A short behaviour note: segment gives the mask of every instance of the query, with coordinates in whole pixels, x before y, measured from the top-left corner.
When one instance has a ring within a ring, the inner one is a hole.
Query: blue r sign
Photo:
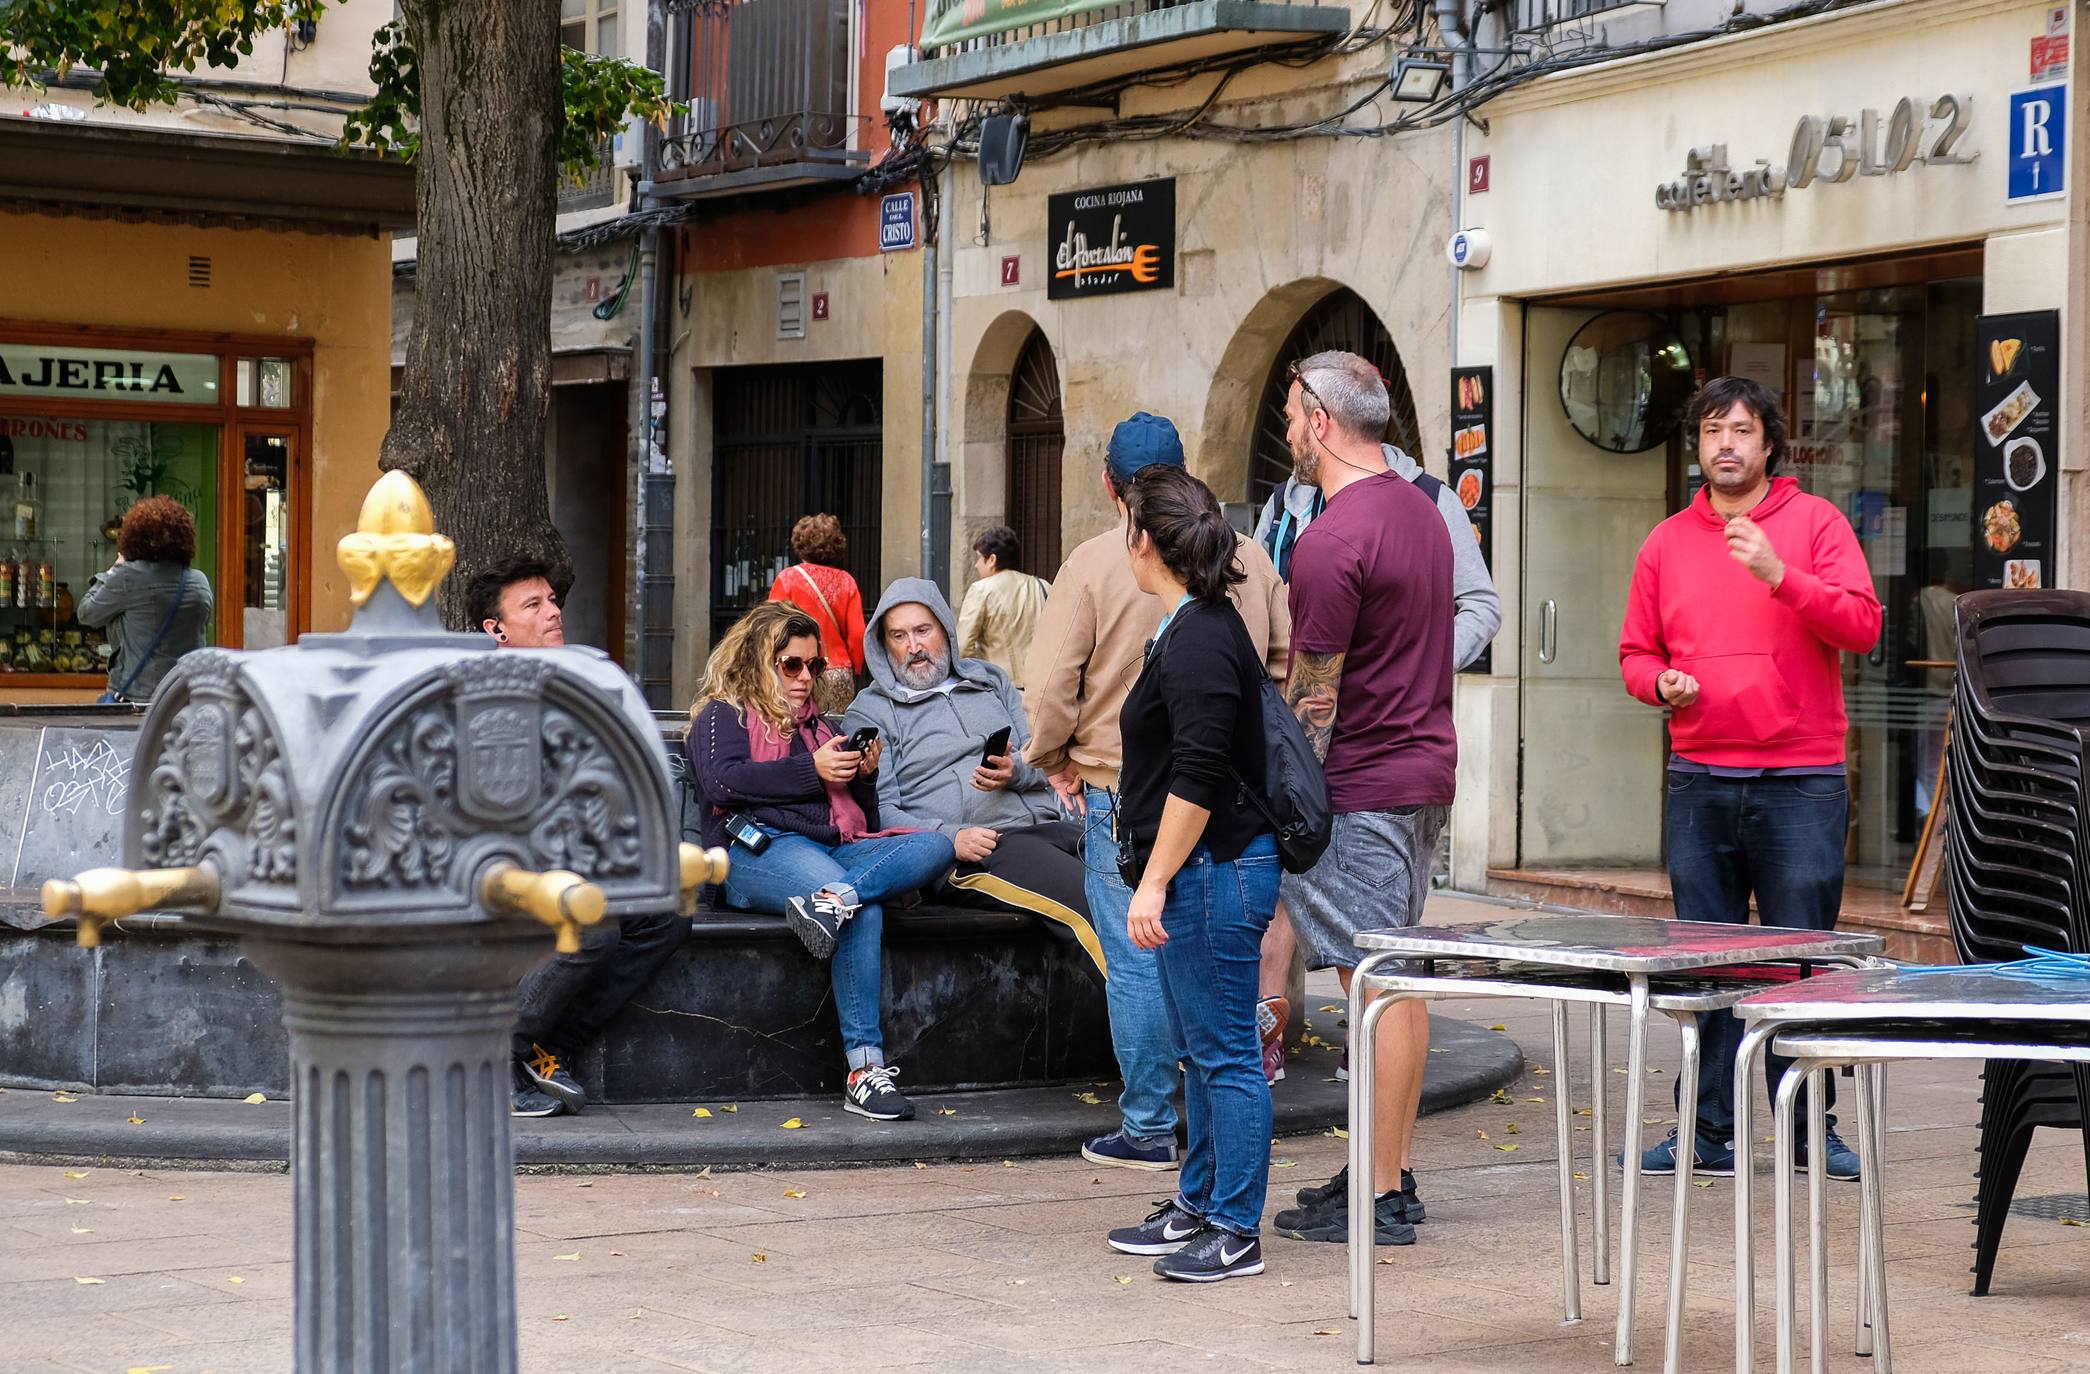
[[[2013,203],[2061,197],[2065,192],[2065,173],[2067,104],[2065,83],[2014,91],[2009,98],[2006,202]]]

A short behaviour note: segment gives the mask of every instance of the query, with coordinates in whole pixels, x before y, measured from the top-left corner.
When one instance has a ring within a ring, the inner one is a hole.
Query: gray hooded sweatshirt
[[[932,581],[909,577],[890,584],[870,617],[864,642],[870,686],[857,696],[844,718],[843,734],[866,725],[877,726],[886,751],[878,775],[881,818],[885,824],[937,830],[949,837],[965,827],[983,826],[999,830],[1022,829],[1061,818],[1058,803],[1044,775],[1021,760],[1028,733],[1021,697],[1001,668],[980,660],[955,657],[956,624],[948,602]],[[882,622],[892,607],[911,602],[927,606],[944,629],[953,672],[944,687],[919,692],[901,683],[883,643]],[[988,737],[1004,726],[1009,726],[1016,776],[1009,787],[983,792],[970,784]]]
[[[1450,484],[1440,484],[1435,503],[1451,537],[1453,552],[1453,585],[1455,601],[1454,645],[1455,669],[1464,669],[1477,660],[1502,625],[1500,601],[1481,553],[1470,517]],[[1412,483],[1423,470],[1419,462],[1394,445],[1383,444],[1388,469]]]

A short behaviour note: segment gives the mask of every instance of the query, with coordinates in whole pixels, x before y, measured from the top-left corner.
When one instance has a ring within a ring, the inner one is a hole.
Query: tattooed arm
[[[1296,651],[1293,656],[1290,675],[1286,688],[1286,698],[1300,720],[1307,738],[1319,758],[1325,763],[1331,745],[1336,717],[1339,687],[1345,654]]]

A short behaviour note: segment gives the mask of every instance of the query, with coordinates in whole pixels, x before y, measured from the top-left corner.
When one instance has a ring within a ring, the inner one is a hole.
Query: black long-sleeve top
[[[724,817],[743,810],[760,824],[804,835],[830,847],[840,842],[824,783],[819,777],[803,731],[792,732],[789,757],[774,761],[752,760],[743,714],[716,700],[700,711],[686,735],[685,746],[701,804],[703,844],[725,846]],[[878,830],[880,815],[875,777],[861,774],[847,785],[865,815],[867,831]]]
[[[1236,609],[1224,597],[1216,602],[1190,601],[1178,610],[1152,649],[1119,717],[1125,749],[1118,809],[1120,826],[1132,835],[1141,855],[1151,854],[1167,797],[1172,794],[1211,812],[1200,840],[1218,862],[1233,861],[1253,839],[1271,829],[1243,795],[1235,772],[1253,788],[1265,787],[1265,743],[1259,694],[1265,670]]]

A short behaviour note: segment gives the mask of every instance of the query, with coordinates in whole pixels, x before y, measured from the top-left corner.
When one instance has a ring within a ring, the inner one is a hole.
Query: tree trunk
[[[562,111],[558,6],[551,0],[403,0],[401,10],[419,65],[422,140],[416,167],[419,241],[415,312],[393,424],[380,449],[380,468],[405,470],[426,489],[438,528],[458,545],[457,567],[438,595],[446,624],[465,627],[464,586],[475,571],[504,558],[527,553],[563,568],[567,550],[549,515],[545,455],[551,372],[549,323],[556,214],[557,138]]]

